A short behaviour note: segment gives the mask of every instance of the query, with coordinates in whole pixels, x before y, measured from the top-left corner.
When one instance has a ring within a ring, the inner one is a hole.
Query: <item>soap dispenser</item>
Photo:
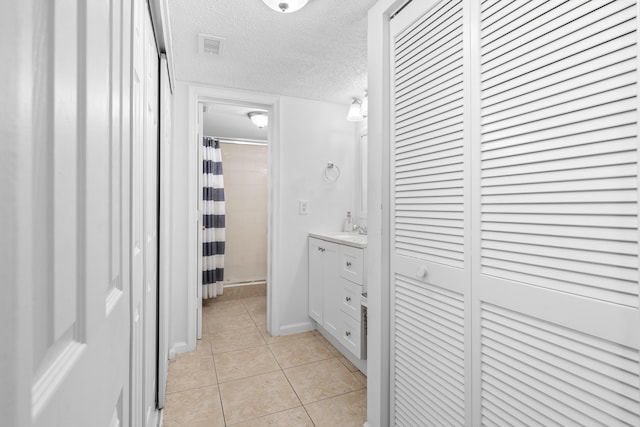
[[[348,211],[346,216],[344,220],[344,224],[343,231],[346,232],[351,232],[352,230],[352,220],[351,213],[352,212]]]

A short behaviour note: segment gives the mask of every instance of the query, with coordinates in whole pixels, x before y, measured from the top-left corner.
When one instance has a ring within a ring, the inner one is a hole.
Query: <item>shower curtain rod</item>
[[[244,139],[236,138],[225,138],[213,136],[204,136],[216,139],[217,139],[222,143],[240,144],[249,145],[268,145],[268,142],[263,140]]]

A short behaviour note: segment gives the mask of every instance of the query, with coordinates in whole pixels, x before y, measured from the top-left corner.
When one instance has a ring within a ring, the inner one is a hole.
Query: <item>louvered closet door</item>
[[[392,60],[391,183],[391,356],[391,424],[401,426],[426,426],[464,425],[470,416],[470,375],[468,326],[470,271],[469,252],[468,213],[465,208],[469,201],[468,186],[468,134],[467,49],[463,49],[464,19],[465,12],[462,1],[414,1],[391,21],[390,43]]]
[[[473,239],[474,417],[477,425],[629,425],[640,426],[639,358],[640,334],[638,271],[638,111],[637,5],[632,1],[506,2],[487,0],[471,12],[479,24],[474,53],[479,69],[479,142],[473,144]]]

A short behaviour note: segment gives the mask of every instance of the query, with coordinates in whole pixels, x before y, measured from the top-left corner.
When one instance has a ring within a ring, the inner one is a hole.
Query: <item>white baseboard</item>
[[[278,334],[282,336],[305,332],[315,330],[315,325],[310,321],[309,321],[288,325],[281,326]]]
[[[195,350],[189,346],[186,342],[181,342],[174,344],[169,350],[169,358],[170,360],[174,360],[177,353],[178,354],[193,351],[191,350]]]

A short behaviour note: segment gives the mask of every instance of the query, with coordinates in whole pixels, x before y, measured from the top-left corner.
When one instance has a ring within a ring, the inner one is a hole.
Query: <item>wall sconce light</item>
[[[268,115],[266,112],[260,111],[254,111],[247,113],[247,114],[249,118],[250,118],[254,125],[258,127],[258,128],[262,128],[268,125]]]
[[[365,91],[361,106],[361,113],[364,118],[367,118],[368,114],[368,92],[366,89]]]
[[[307,4],[308,0],[263,0],[264,3],[270,8],[276,11],[284,13],[291,13],[301,9]]]
[[[362,103],[359,99],[354,97],[351,105],[348,112],[347,119],[348,121],[357,122],[361,121],[364,119],[362,114],[361,107]]]

